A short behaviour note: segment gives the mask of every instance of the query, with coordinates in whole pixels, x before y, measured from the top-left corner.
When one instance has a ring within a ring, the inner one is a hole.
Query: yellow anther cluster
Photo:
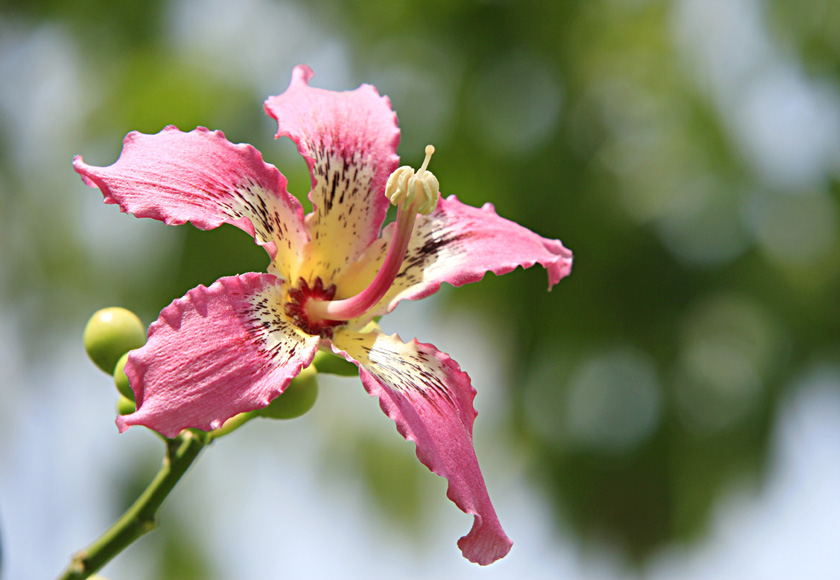
[[[427,145],[425,151],[426,157],[420,169],[416,172],[409,166],[403,166],[394,171],[389,177],[386,184],[385,194],[393,205],[405,204],[409,206],[414,203],[416,212],[422,214],[430,214],[436,206],[439,198],[439,183],[436,177],[426,169],[431,157],[435,150],[432,145]]]

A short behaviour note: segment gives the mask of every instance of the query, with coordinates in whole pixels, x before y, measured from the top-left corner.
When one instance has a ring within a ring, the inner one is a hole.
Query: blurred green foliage
[[[552,501],[557,521],[573,525],[582,541],[607,537],[639,562],[663,543],[699,537],[715,500],[738,480],[759,481],[780,399],[803,366],[817,357],[833,357],[840,330],[838,236],[838,164],[818,163],[798,144],[809,136],[777,134],[782,154],[758,131],[792,107],[840,100],[840,2],[777,0],[760,3],[697,2],[592,0],[394,0],[377,2],[317,0],[290,5],[342,42],[353,85],[369,81],[391,97],[402,124],[404,160],[418,162],[425,142],[436,144],[435,169],[445,192],[476,206],[491,200],[501,214],[549,237],[559,237],[576,253],[573,275],[547,295],[542,271],[518,272],[455,292],[450,308],[473,308],[491,317],[499,332],[512,336],[514,364],[505,394],[509,436]],[[259,117],[262,95],[210,56],[178,50],[166,21],[175,2],[41,1],[2,5],[7,39],[18,29],[56,26],[68,29],[96,86],[95,107],[81,111],[76,134],[61,137],[91,162],[106,164],[117,158],[121,138],[128,130],[156,131],[171,122],[186,130],[198,124],[224,130],[231,140],[253,142],[290,177],[294,193],[303,196],[309,180],[289,146],[271,143],[272,125]],[[264,269],[267,259],[241,232],[228,227],[204,233],[187,226],[171,237],[158,271],[146,264],[141,277],[123,275],[131,263],[104,272],[65,217],[81,195],[99,195],[76,186],[67,157],[50,181],[24,173],[11,154],[14,143],[4,140],[0,165],[1,299],[41,321],[112,302],[130,305],[151,321],[162,307],[197,284],[210,284],[219,276]],[[424,496],[410,478],[423,474],[379,461],[390,445],[360,437],[353,455],[384,510],[411,521],[419,517]],[[738,38],[760,51],[715,61],[715,38]],[[748,93],[754,81],[792,74],[793,97],[775,91]],[[782,110],[750,108],[750,100],[780,96]],[[23,231],[30,246],[20,254],[12,236]],[[397,486],[406,491],[398,506],[385,490]],[[312,83],[339,89],[321,72]],[[630,404],[618,413],[609,406],[626,396]],[[277,55],[294,63],[308,55]],[[639,393],[624,390],[632,376]],[[275,88],[282,91],[288,78],[277,78]],[[53,106],[62,107],[62,95],[53,95]],[[276,35],[288,32],[276,21]]]

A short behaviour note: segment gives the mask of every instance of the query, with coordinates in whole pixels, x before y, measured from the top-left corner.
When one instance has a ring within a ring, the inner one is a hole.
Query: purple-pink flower
[[[499,275],[538,263],[548,270],[549,288],[571,272],[572,254],[557,240],[547,239],[497,215],[489,203],[479,209],[462,204],[454,196],[438,199],[437,181],[427,169],[432,147],[419,171],[398,167],[399,128],[388,99],[366,84],[351,92],[335,92],[310,87],[311,69],[301,65],[294,70],[288,90],[265,101],[266,112],[279,122],[277,135],[291,137],[311,170],[313,212],[305,216],[298,200],[287,192],[285,177],[250,145],[229,143],[221,132],[198,128],[186,134],[171,125],[155,135],[129,133],[118,161],[109,167],[92,167],[77,156],[73,166],[87,184],[101,190],[105,203],[118,204],[122,211],[176,225],[188,222],[205,231],[228,222],[251,234],[272,258],[267,273],[251,273],[221,278],[209,287],[199,286],[165,308],[149,329],[148,344],[130,354],[125,370],[136,397],[137,412],[116,419],[120,430],[141,424],[172,438],[185,428],[214,429],[236,414],[266,407],[311,361],[321,347],[357,365],[363,384],[406,439],[415,442],[418,459],[435,473],[448,479],[448,496],[462,511],[475,516],[471,531],[457,542],[465,557],[484,566],[506,555],[511,547],[488,496],[472,443],[475,389],[457,363],[431,345],[383,334],[374,319],[393,310],[402,299],[416,300],[434,294],[444,281],[456,286],[480,280],[489,271]],[[381,229],[389,205],[400,205],[396,221]]]

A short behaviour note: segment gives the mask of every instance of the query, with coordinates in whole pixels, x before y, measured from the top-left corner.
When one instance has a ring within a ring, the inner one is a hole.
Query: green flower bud
[[[124,372],[124,368],[128,358],[129,353],[125,352],[119,359],[115,367],[113,375],[117,389],[124,398],[129,399],[133,404],[134,400],[134,394],[130,386],[128,378]]]
[[[343,376],[358,376],[358,368],[353,364],[347,361],[343,358],[330,352],[319,350],[316,354],[312,364],[316,367],[317,371],[321,373],[332,374]]]
[[[125,415],[133,413],[137,409],[134,401],[129,399],[124,396],[120,396],[117,403],[117,411],[119,415]]]
[[[284,392],[266,407],[254,412],[260,416],[275,419],[289,419],[298,417],[306,413],[313,407],[316,400],[318,391],[317,378],[317,372],[313,365],[302,371],[288,386]]]
[[[145,328],[137,316],[127,309],[115,307],[98,310],[89,320],[84,331],[83,340],[85,348],[90,358],[97,366],[108,374],[112,374],[119,358],[128,351],[143,346],[146,341],[146,332]]]

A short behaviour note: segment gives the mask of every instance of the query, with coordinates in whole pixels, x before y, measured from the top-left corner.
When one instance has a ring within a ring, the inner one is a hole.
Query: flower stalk
[[[83,580],[90,577],[123,550],[143,535],[153,530],[156,525],[158,510],[166,498],[197,458],[202,450],[212,439],[212,435],[185,430],[176,438],[166,440],[166,453],[160,469],[155,478],[130,508],[101,536],[89,546],[76,554],[65,571],[57,580]]]
[[[157,523],[157,512],[165,500],[198,457],[202,450],[215,440],[231,433],[257,417],[288,419],[302,415],[310,409],[317,393],[317,371],[312,365],[294,379],[284,392],[286,396],[277,398],[269,407],[233,416],[217,429],[207,432],[194,429],[185,429],[172,439],[162,438],[166,446],[165,455],[157,475],[129,509],[93,543],[73,556],[70,563],[58,580],[84,580],[94,574],[117,555],[142,536],[155,528]]]

